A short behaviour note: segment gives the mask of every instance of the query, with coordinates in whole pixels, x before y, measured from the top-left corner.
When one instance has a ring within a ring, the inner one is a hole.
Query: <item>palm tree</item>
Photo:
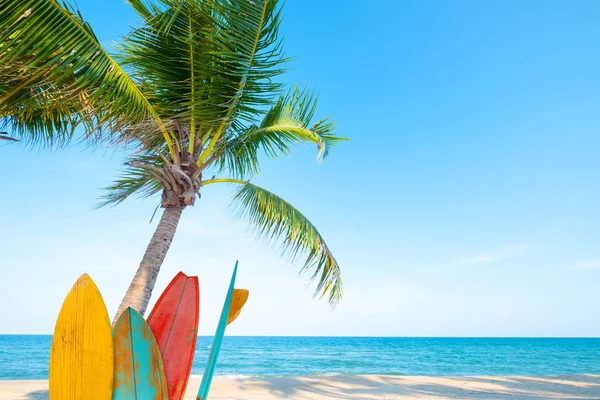
[[[118,43],[116,54],[111,55],[100,45],[91,28],[73,7],[59,5],[55,0],[5,0],[0,7],[0,117],[4,126],[9,127],[17,138],[39,141],[55,138],[68,141],[76,127],[82,127],[86,136],[113,144],[125,144],[131,150],[120,178],[109,188],[100,205],[116,205],[133,195],[145,197],[161,194],[162,217],[116,315],[129,306],[144,314],[158,274],[184,209],[194,205],[200,194],[215,184],[229,184],[237,187],[233,198],[240,215],[246,216],[258,235],[281,244],[285,253],[294,261],[300,255],[304,260],[302,270],[312,270],[312,278],[318,280],[315,295],[326,296],[333,306],[341,299],[342,289],[339,265],[317,229],[308,219],[284,199],[249,182],[260,170],[260,160],[288,154],[294,144],[309,143],[317,146],[319,161],[326,159],[332,146],[345,139],[335,135],[333,122],[328,119],[314,119],[318,99],[308,90],[295,87],[286,90],[278,80],[288,60],[282,54],[282,43],[277,34],[282,14],[276,0],[128,0],[143,21]]]

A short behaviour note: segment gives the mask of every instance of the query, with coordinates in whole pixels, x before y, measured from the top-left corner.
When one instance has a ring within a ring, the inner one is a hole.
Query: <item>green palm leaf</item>
[[[8,136],[6,132],[0,132],[0,140],[10,141],[13,142],[18,141],[18,140]]]
[[[191,138],[200,140],[191,140],[187,143],[190,154],[196,147],[206,145],[198,165],[202,164],[211,154],[219,139],[228,135],[231,127],[241,128],[261,114],[279,92],[281,85],[273,79],[284,71],[280,66],[285,61],[281,54],[281,44],[277,36],[280,19],[277,1],[269,0],[246,1],[230,0],[185,1],[177,0],[151,2],[139,0],[129,1],[144,20],[144,25],[130,33],[119,47],[121,53],[118,60],[133,71],[134,76],[145,84],[145,91],[161,116],[175,119],[189,128]]]
[[[5,0],[0,7],[0,82],[0,116],[2,123],[15,131],[18,136],[38,143],[46,137],[68,137],[79,123],[85,123],[89,134],[102,130],[116,134],[132,124],[157,116],[155,111],[138,86],[100,45],[90,26],[85,22],[77,11],[66,4],[61,5],[54,0]],[[55,123],[44,123],[50,119]]]
[[[199,161],[199,165],[205,161],[222,138],[233,131],[243,130],[244,124],[253,123],[257,115],[261,115],[270,104],[274,96],[278,95],[282,87],[275,79],[285,71],[281,65],[287,61],[282,54],[282,41],[277,37],[282,13],[275,0],[238,1],[234,0],[210,0],[202,3],[209,9],[213,27],[209,36],[209,42],[212,49],[210,53],[214,55],[211,62],[203,63],[203,75],[211,76],[211,92],[220,97],[210,96],[215,99],[220,99],[216,103],[221,111],[218,115],[218,127],[210,133],[210,142]]]
[[[317,105],[317,97],[307,89],[301,90],[295,87],[285,95],[280,97],[276,104],[270,109],[259,126],[252,126],[240,135],[224,143],[219,150],[221,154],[219,161],[220,170],[226,170],[232,175],[242,177],[259,173],[259,159],[260,151],[264,152],[269,158],[275,159],[289,153],[293,144],[301,143],[316,144],[318,148],[318,160],[322,161],[327,157],[332,146],[347,139],[334,135],[335,124],[327,119],[323,119],[311,125]]]
[[[242,185],[233,198],[239,216],[248,218],[258,236],[274,243],[282,243],[282,253],[294,260],[302,254],[306,256],[302,270],[314,270],[311,280],[318,279],[315,295],[327,296],[331,305],[335,305],[340,301],[343,291],[343,287],[339,265],[321,235],[316,228],[306,217],[290,204],[280,197],[262,188],[248,182],[232,179],[214,179],[204,182],[205,185],[215,183],[233,183]]]
[[[105,188],[106,192],[101,198],[96,207],[101,207],[109,205],[117,205],[121,203],[131,196],[136,195],[140,198],[146,198],[161,192],[163,186],[158,175],[160,170],[165,164],[161,157],[155,155],[142,153],[131,157],[125,162],[125,168],[118,179],[111,185]]]

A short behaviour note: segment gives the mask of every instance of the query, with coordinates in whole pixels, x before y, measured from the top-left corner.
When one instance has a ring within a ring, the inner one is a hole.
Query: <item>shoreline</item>
[[[263,378],[218,376],[214,378],[210,393],[210,400],[266,400],[289,399],[321,400],[334,399],[365,400],[369,399],[390,400],[419,399],[505,399],[515,400],[538,399],[570,399],[587,400],[600,399],[600,375],[588,374],[572,375],[534,376],[482,376],[460,377],[456,376],[444,377],[422,376],[370,375],[341,375],[310,377],[273,377]],[[0,400],[48,400],[48,380],[0,380]],[[200,377],[192,376],[188,384],[185,400],[195,400],[200,381]]]

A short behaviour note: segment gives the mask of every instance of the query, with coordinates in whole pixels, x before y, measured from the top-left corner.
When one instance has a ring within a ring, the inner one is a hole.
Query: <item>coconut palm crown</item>
[[[42,142],[63,143],[73,137],[75,128],[82,129],[87,137],[113,144],[125,144],[130,151],[122,176],[108,188],[101,205],[118,204],[133,195],[148,197],[160,194],[163,214],[134,278],[117,313],[130,306],[144,314],[162,263],[172,241],[183,209],[194,205],[200,194],[215,184],[230,184],[237,188],[233,198],[240,215],[247,217],[257,234],[282,245],[284,252],[293,259],[304,258],[302,270],[310,270],[317,281],[315,294],[327,297],[335,305],[343,295],[339,265],[315,226],[293,206],[278,196],[249,182],[260,170],[259,160],[288,154],[295,144],[307,143],[317,145],[319,161],[325,160],[334,145],[345,139],[335,135],[333,122],[328,119],[314,119],[318,99],[308,90],[295,87],[287,89],[278,81],[288,59],[284,57],[278,33],[282,10],[276,0],[129,0],[142,22],[118,43],[114,55],[103,48],[90,27],[74,7],[51,0],[4,0],[0,6],[0,126],[15,138],[34,143]]]

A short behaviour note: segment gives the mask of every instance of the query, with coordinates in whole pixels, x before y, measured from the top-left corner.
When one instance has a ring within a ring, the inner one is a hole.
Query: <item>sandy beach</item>
[[[539,377],[441,377],[366,375],[361,376],[303,377],[239,378],[218,377],[214,379],[210,395],[210,400],[255,400],[300,399],[312,400],[341,399],[368,400],[373,399],[389,400],[404,399],[499,399],[522,400],[546,399],[595,400],[600,399],[600,375],[589,375],[585,374]],[[0,381],[0,400],[44,400],[48,398],[47,381],[38,380],[28,381]],[[191,378],[185,400],[194,400],[199,386],[199,378]]]

